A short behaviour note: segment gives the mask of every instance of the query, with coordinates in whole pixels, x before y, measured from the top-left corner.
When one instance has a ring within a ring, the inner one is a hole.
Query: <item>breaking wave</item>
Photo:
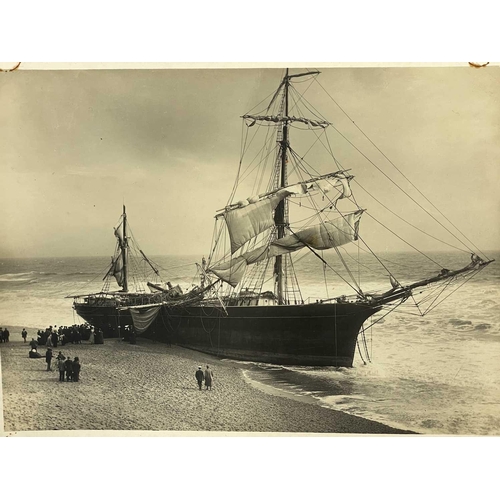
[[[460,327],[461,326],[471,326],[472,324],[473,323],[469,320],[465,320],[454,318],[450,319],[448,322],[454,326]]]
[[[34,272],[26,272],[24,273],[12,273],[4,274],[0,275],[0,282],[22,282],[31,281],[36,273]]]

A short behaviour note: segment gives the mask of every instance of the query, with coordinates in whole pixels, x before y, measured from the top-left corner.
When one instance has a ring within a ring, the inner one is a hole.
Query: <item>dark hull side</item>
[[[319,366],[333,366],[352,367],[359,330],[366,319],[381,309],[357,303],[319,304],[275,306],[230,306],[226,308],[227,314],[219,307],[207,306],[163,307],[155,321],[142,336],[182,346],[220,357],[277,364]]]
[[[219,307],[207,306],[163,307],[155,321],[143,335],[144,337],[181,346],[217,356],[241,360],[291,365],[352,367],[358,334],[363,322],[381,308],[358,303],[320,304],[277,306],[227,306],[227,314]],[[103,331],[106,337],[126,336],[125,326],[133,325],[130,312],[117,310],[114,306],[92,306],[80,304],[75,306],[75,310],[84,320]]]
[[[74,308],[77,314],[87,322],[96,328],[101,329],[107,338],[114,337],[124,336],[125,332],[125,326],[132,326],[133,324],[131,314],[127,311],[118,311],[116,307],[112,305],[104,306],[96,306],[84,304],[75,304]]]

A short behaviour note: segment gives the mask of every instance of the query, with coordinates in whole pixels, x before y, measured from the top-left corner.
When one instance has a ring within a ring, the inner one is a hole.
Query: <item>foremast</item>
[[[126,208],[123,204],[123,238],[121,242],[121,251],[123,266],[123,279],[122,292],[127,293],[128,291],[128,259],[127,250],[128,246],[127,237],[127,219]]]

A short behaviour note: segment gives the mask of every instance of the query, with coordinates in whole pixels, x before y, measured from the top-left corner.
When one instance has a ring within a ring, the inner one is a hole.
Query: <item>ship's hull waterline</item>
[[[196,305],[183,307],[163,307],[152,325],[143,333],[144,337],[181,346],[223,358],[288,365],[352,367],[357,338],[364,321],[381,308],[359,303],[318,303],[314,304],[274,306],[227,306],[224,311],[221,307]],[[123,326],[133,324],[128,311],[114,311],[110,308],[101,308],[101,313],[94,308],[76,307],[77,313],[96,327]]]

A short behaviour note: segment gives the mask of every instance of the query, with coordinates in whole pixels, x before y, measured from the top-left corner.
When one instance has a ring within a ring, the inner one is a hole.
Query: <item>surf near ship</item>
[[[380,169],[312,105],[296,87],[308,81],[308,87],[317,82],[318,70],[290,74],[287,70],[268,104],[261,109],[243,114],[242,152],[233,189],[225,206],[216,213],[214,235],[209,256],[198,268],[199,293],[196,298],[179,296],[175,302],[168,299],[156,304],[134,304],[118,307],[122,314],[130,313],[136,332],[150,338],[175,344],[218,356],[266,363],[351,367],[357,348],[364,361],[370,360],[364,332],[387,314],[411,303],[423,316],[491,262],[442,215],[446,225],[394,181],[390,179],[425,215],[437,221],[453,238],[453,243],[444,241],[418,228],[402,214],[392,212],[405,223],[437,241],[462,251],[466,260],[460,268],[450,270],[423,252],[429,263],[426,268],[413,270],[410,281],[398,270],[391,270],[389,261],[376,255],[362,233],[361,219],[387,227],[367,212],[354,195],[353,181],[364,191],[362,185],[354,180],[353,169],[343,167],[344,160],[334,153],[328,134],[333,129],[337,139],[361,154],[368,164]],[[325,297],[311,300],[304,295],[296,271],[297,263],[305,252],[316,260],[325,282]],[[366,290],[360,278],[360,252],[366,252],[388,282],[385,289]],[[262,147],[254,154],[249,151],[260,134]],[[331,297],[330,278],[337,290],[349,290]],[[416,189],[406,176],[389,160],[406,182]],[[299,137],[302,132],[310,134],[310,140]],[[321,156],[315,152],[317,147],[328,154]],[[292,148],[291,135],[299,146]],[[267,172],[267,185],[262,185]],[[416,279],[416,271],[424,274]]]

